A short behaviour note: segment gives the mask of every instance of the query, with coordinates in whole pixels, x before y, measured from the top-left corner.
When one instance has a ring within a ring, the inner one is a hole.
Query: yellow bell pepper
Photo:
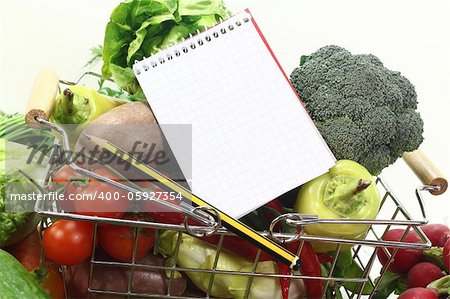
[[[79,131],[85,126],[102,114],[117,106],[125,103],[125,101],[107,96],[99,93],[93,89],[86,86],[78,85],[68,87],[57,98],[50,120],[55,123],[60,124],[76,124]]]

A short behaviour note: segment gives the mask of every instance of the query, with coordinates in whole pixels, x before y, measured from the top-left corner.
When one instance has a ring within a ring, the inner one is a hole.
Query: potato
[[[178,165],[167,143],[151,110],[146,104],[139,102],[132,102],[117,107],[101,115],[87,126],[77,140],[75,147],[75,152],[80,152],[85,155],[94,157],[117,170],[128,179],[137,181],[143,179],[141,174],[132,170],[128,164],[106,153],[101,154],[101,148],[89,140],[87,136],[93,136],[101,138],[110,142],[144,163],[174,178],[179,179],[183,177]],[[85,158],[77,160],[84,166],[92,166],[92,160]]]
[[[91,289],[102,291],[119,292],[127,292],[128,288],[128,284],[131,272],[130,267],[120,266],[102,265],[94,264],[93,268],[91,284]],[[135,268],[133,275],[133,285],[132,292],[143,294],[156,294],[160,295],[167,294],[169,279],[164,270],[144,268]],[[68,267],[65,276],[68,294],[72,298],[87,298],[88,290],[90,265],[88,260],[83,263]],[[187,282],[184,276],[174,278],[171,289],[171,295],[180,295],[186,290]],[[150,254],[136,262],[140,265],[149,265],[164,266],[166,262],[164,258]],[[89,298],[126,298],[126,296],[116,296],[96,294],[92,293]],[[96,257],[99,261],[105,259],[105,255],[103,253]]]
[[[117,107],[103,114],[93,121],[84,129],[75,146],[75,150],[78,151],[84,147],[85,151],[94,149],[95,144],[89,141],[86,135],[96,136],[109,141],[125,151],[130,152],[137,140],[143,143],[155,144],[155,150],[164,150],[165,147],[164,140],[154,116],[149,107],[143,103],[137,102],[132,102]],[[139,151],[143,149],[140,143],[137,148]]]

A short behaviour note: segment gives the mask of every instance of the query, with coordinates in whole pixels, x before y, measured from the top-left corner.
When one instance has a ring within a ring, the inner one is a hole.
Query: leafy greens
[[[129,93],[143,99],[145,98],[134,75],[132,68],[134,61],[150,56],[192,34],[214,25],[222,19],[229,17],[229,12],[225,7],[222,0],[130,0],[121,3],[114,9],[106,28],[102,56],[103,60],[102,73],[104,78],[112,78],[118,85]]]
[[[30,233],[36,226],[39,220],[39,216],[35,213],[31,213],[34,207],[34,201],[16,201],[7,199],[6,196],[10,194],[24,194],[37,193],[40,191],[18,170],[21,170],[37,183],[43,182],[46,176],[46,168],[48,160],[47,156],[40,162],[39,157],[43,157],[41,153],[35,152],[31,161],[29,160],[31,149],[25,145],[0,138],[0,247],[13,244],[14,242],[19,241]]]
[[[29,181],[29,177],[37,183],[42,183],[46,176],[46,170],[48,159],[47,155],[53,144],[54,137],[50,131],[42,129],[35,129],[28,127],[25,123],[25,117],[21,114],[6,114],[0,110],[0,247],[10,245],[22,239],[35,228],[39,220],[39,216],[32,212],[34,205],[34,201],[17,201],[7,200],[6,196],[9,194],[27,194],[40,191]],[[23,171],[28,177],[24,176],[19,170]],[[30,156],[33,151],[34,154],[29,162]],[[42,161],[38,160],[42,157]]]

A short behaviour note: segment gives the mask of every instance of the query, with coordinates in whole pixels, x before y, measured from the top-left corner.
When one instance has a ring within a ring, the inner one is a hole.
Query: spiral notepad
[[[334,164],[335,159],[307,113],[249,11],[244,11],[213,27],[159,53],[136,63],[133,69],[159,124],[192,124],[192,164],[179,161],[181,170],[192,174],[190,184],[193,193],[234,217],[240,217],[286,192],[324,173]],[[163,125],[162,129],[175,157],[182,156],[184,150],[178,139],[179,135],[166,132]]]

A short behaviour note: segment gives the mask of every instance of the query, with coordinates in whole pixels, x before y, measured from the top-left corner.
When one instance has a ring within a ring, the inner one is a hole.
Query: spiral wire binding
[[[227,33],[232,31],[236,28],[241,26],[245,23],[249,23],[250,19],[246,13],[245,16],[237,20],[230,23],[231,24],[226,24],[226,22],[231,20],[229,19],[223,22],[219,23],[216,30],[211,33],[207,33],[207,28],[201,33],[198,29],[196,35],[189,34],[188,40],[186,40],[183,38],[180,44],[181,47],[172,50],[168,49],[174,45],[170,45],[159,53],[150,57],[144,57],[142,61],[142,69],[136,66],[134,69],[136,75],[141,75],[142,71],[146,72],[150,70],[151,68],[155,68],[159,65],[161,65],[178,57],[182,56],[182,54],[187,54],[191,50],[195,50],[199,45],[199,47],[214,40]],[[136,60],[135,65],[141,62]],[[204,33],[204,36],[200,36],[200,35]],[[186,41],[190,41],[188,44]],[[166,51],[168,53],[162,53]],[[197,36],[199,38],[194,38]]]

